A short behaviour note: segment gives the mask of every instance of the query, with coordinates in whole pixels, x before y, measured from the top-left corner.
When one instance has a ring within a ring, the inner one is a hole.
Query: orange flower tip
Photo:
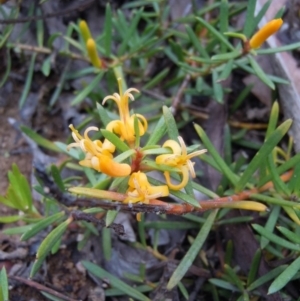
[[[256,49],[260,47],[268,38],[279,30],[283,23],[283,21],[280,17],[279,19],[276,19],[272,20],[266,24],[259,30],[254,34],[254,36],[250,39],[249,44],[251,48],[252,49]]]
[[[108,157],[104,156],[102,156],[100,162],[100,171],[112,177],[124,177],[130,175],[131,171],[131,166],[125,163],[118,163],[114,161]]]

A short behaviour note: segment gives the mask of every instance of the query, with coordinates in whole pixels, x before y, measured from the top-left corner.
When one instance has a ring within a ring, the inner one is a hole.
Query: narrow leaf
[[[138,291],[133,287],[129,285],[122,281],[118,278],[109,273],[100,267],[90,262],[86,261],[82,261],[83,266],[90,272],[97,277],[101,279],[108,279],[110,283],[110,285],[117,288],[122,291],[124,295],[129,296],[137,300],[146,301],[151,301],[146,296]]]
[[[110,57],[111,53],[112,35],[112,13],[110,3],[107,3],[106,6],[105,17],[104,32],[105,36],[104,41],[104,47],[106,56]]]
[[[174,140],[178,142],[178,137],[179,135],[176,122],[170,110],[170,109],[165,106],[163,106],[163,113],[167,127],[168,134],[170,139]]]
[[[148,146],[154,145],[159,142],[159,140],[163,137],[167,130],[167,128],[164,116],[161,116],[161,117],[157,123],[146,144],[145,147]]]
[[[252,56],[248,56],[249,60],[252,67],[255,72],[255,73],[261,80],[263,82],[273,90],[275,89],[275,86],[271,79],[269,78],[261,68],[254,58]]]
[[[283,247],[291,250],[300,251],[300,247],[298,244],[294,244],[276,235],[271,232],[267,231],[266,229],[261,226],[257,224],[253,224],[252,226],[259,234],[264,236],[270,240],[272,242]]]
[[[189,269],[204,243],[213,225],[215,218],[217,214],[218,210],[213,210],[207,218],[200,231],[199,232],[192,245],[179,264],[172,275],[167,285],[167,289],[170,290],[174,288],[181,280]]]
[[[25,126],[22,126],[20,127],[23,133],[24,133],[30,138],[37,144],[48,149],[56,152],[60,152],[60,149],[52,142],[47,139],[46,139],[29,128]]]
[[[58,226],[52,231],[50,232],[40,245],[36,255],[36,260],[33,265],[30,275],[30,278],[34,276],[41,266],[46,257],[51,250],[52,248],[62,236],[66,230],[68,226],[72,221],[72,218],[69,218],[69,219],[65,221]]]
[[[118,136],[111,132],[107,130],[102,129],[100,130],[104,137],[110,141],[110,142],[116,146],[116,148],[122,152],[124,152],[130,150],[129,146],[121,140]]]
[[[9,293],[8,286],[8,280],[6,271],[5,267],[2,267],[0,274],[0,291],[2,295],[2,297],[1,295],[3,301],[8,301],[9,299],[8,291]]]
[[[83,101],[94,89],[99,83],[104,73],[103,72],[99,72],[97,76],[83,89],[81,90],[73,100],[71,103],[71,105],[76,105]]]
[[[265,159],[271,152],[273,149],[279,142],[287,132],[292,124],[292,120],[288,119],[279,126],[270,136],[265,142],[258,152],[256,154],[252,160],[247,167],[235,188],[237,193],[243,190],[250,179]]]
[[[46,218],[44,218],[40,221],[31,226],[31,228],[24,233],[21,237],[21,241],[25,241],[34,236],[41,231],[50,225],[56,222],[62,218],[62,217],[66,214],[62,211]]]
[[[231,44],[224,35],[217,30],[217,29],[200,17],[196,17],[196,20],[207,29],[208,29],[213,36],[217,39],[229,49],[232,51],[234,51],[235,48]]]
[[[205,132],[199,125],[195,124],[195,128],[205,147],[206,149],[207,147],[208,152],[213,158],[222,172],[229,180],[234,186],[236,185],[239,179],[239,177],[234,173],[232,171],[217,151],[209,139]]]
[[[300,257],[299,257],[291,263],[272,283],[269,288],[268,293],[269,294],[275,293],[276,292],[283,288],[283,287],[289,283],[289,282],[300,269]]]
[[[33,53],[31,57],[30,66],[29,64],[28,72],[26,77],[26,81],[24,87],[21,97],[19,101],[19,108],[22,108],[27,98],[30,91],[32,81],[33,77],[35,63],[36,55],[38,54],[34,53]]]

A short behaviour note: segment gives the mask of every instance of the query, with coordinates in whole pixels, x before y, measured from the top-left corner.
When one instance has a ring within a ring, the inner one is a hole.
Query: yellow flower
[[[128,176],[131,172],[131,167],[127,164],[118,163],[113,160],[113,156],[112,154],[115,150],[115,146],[105,139],[103,144],[100,140],[96,140],[92,141],[87,134],[91,131],[98,131],[98,127],[89,127],[85,130],[83,138],[79,133],[71,124],[70,127],[72,131],[72,136],[75,142],[68,145],[67,150],[73,147],[77,147],[81,149],[85,154],[85,159],[80,161],[79,164],[86,167],[89,167],[113,177],[119,177]]]
[[[159,197],[168,196],[169,194],[169,190],[167,185],[155,186],[151,186],[151,185],[148,181],[146,174],[139,171],[140,172],[135,172],[131,175],[128,183],[129,187],[127,191],[127,193],[128,197],[124,200],[124,203],[135,203],[140,202],[144,203],[149,204],[149,200],[158,198]]]
[[[118,78],[119,92],[121,94],[115,93],[112,95],[105,97],[102,103],[104,105],[107,100],[111,99],[115,101],[117,105],[119,110],[120,120],[116,120],[112,121],[107,125],[106,129],[114,132],[119,135],[121,139],[126,141],[131,145],[135,140],[134,121],[135,117],[138,119],[139,133],[141,137],[147,130],[148,124],[146,119],[143,115],[139,114],[134,114],[130,116],[129,111],[128,99],[134,100],[134,96],[130,92],[135,92],[139,93],[138,89],[132,88],[125,91],[123,95],[122,91],[121,78]]]
[[[194,169],[194,163],[189,159],[191,159],[204,153],[208,150],[205,149],[196,151],[187,155],[187,149],[182,137],[178,136],[179,143],[173,140],[167,140],[162,146],[165,147],[171,148],[173,154],[166,154],[160,155],[156,157],[156,164],[162,164],[167,165],[173,167],[177,167],[182,175],[182,179],[181,183],[177,184],[171,184],[170,174],[167,170],[164,174],[166,179],[167,184],[171,189],[175,190],[179,190],[186,186],[189,178],[189,171],[194,179],[196,175]]]
[[[279,30],[283,23],[283,21],[280,17],[279,19],[276,19],[272,20],[266,24],[257,32],[254,35],[250,40],[249,43],[250,47],[253,49],[259,48],[269,37]]]

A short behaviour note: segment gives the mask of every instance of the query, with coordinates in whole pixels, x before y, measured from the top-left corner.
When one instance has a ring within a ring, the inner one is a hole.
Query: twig
[[[76,205],[80,207],[88,207],[93,206],[100,207],[107,210],[116,210],[134,213],[135,214],[140,212],[149,213],[164,214],[181,215],[193,212],[201,212],[212,209],[225,207],[233,203],[249,199],[254,194],[268,190],[274,186],[273,182],[269,182],[263,186],[259,189],[255,188],[250,190],[244,191],[238,194],[218,198],[199,201],[201,208],[190,205],[186,203],[179,204],[175,203],[168,203],[160,200],[154,199],[149,201],[149,204],[144,204],[140,203],[134,204],[128,203],[130,204],[119,203],[127,197],[124,195],[117,193],[116,194],[118,202],[110,201],[99,200],[84,198],[78,198],[76,201]],[[292,170],[281,176],[281,179],[285,182],[289,180],[293,174]]]
[[[46,292],[58,298],[68,301],[83,301],[80,299],[74,299],[70,297],[64,295],[56,291],[41,284],[34,281],[17,276],[9,276],[10,279],[18,281],[23,283],[27,285],[40,291]]]
[[[17,43],[18,44],[9,44],[10,47],[14,47],[21,50],[27,50],[33,52],[44,54],[49,54],[53,53],[53,50],[49,48],[43,47],[34,46],[25,44],[21,44]],[[91,61],[87,58],[78,54],[71,52],[59,51],[58,54],[63,56],[67,56],[71,58],[72,59],[76,59],[88,62],[90,62]]]
[[[79,211],[75,210],[77,211],[72,211],[71,214],[74,220],[81,220],[97,224],[97,225],[101,225],[102,227],[106,226],[105,223],[105,221],[101,219],[99,219],[95,217],[91,214],[86,213]],[[111,228],[120,236],[125,234],[125,231],[123,225],[114,223],[112,223],[112,224],[107,227],[110,228]]]
[[[176,94],[172,101],[172,103],[171,110],[173,115],[176,115],[177,109],[178,106],[181,100],[184,93],[184,91],[189,83],[191,79],[191,75],[189,74],[188,73],[185,77],[185,78]]]

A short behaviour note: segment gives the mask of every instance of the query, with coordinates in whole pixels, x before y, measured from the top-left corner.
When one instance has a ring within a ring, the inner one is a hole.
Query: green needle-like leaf
[[[33,77],[35,62],[35,58],[36,60],[37,53],[33,53],[31,57],[31,59],[27,75],[25,84],[21,97],[19,101],[19,108],[22,108],[26,100],[31,88],[31,85]]]
[[[261,80],[262,81],[273,90],[275,89],[275,86],[271,79],[269,78],[261,68],[254,58],[252,56],[248,56],[249,60],[252,67],[255,72],[255,73]]]
[[[22,126],[20,127],[23,133],[24,133],[35,142],[40,146],[44,147],[48,149],[56,152],[60,152],[60,149],[52,142],[46,139],[29,128],[25,126]]]
[[[293,277],[300,269],[300,257],[299,257],[291,263],[272,283],[269,288],[268,293],[269,294],[271,294],[276,292],[283,288],[284,286],[288,284],[288,283]]]
[[[247,9],[246,13],[245,22],[243,33],[248,37],[250,37],[258,23],[257,19],[256,21],[254,15],[255,14],[256,0],[249,0],[247,3]]]
[[[271,232],[267,231],[266,229],[261,226],[257,224],[253,224],[252,226],[259,234],[264,236],[272,242],[285,248],[296,251],[300,252],[300,246],[297,244],[292,243],[276,235]]]
[[[244,172],[242,176],[237,184],[235,188],[236,192],[239,192],[243,190],[252,176],[266,158],[287,132],[292,124],[292,120],[288,119],[290,120],[287,120],[278,127],[270,136],[265,142],[258,152],[256,154]]]
[[[90,272],[97,277],[101,279],[108,279],[110,283],[111,286],[117,288],[123,292],[125,296],[129,296],[135,299],[136,300],[146,301],[150,301],[150,299],[148,298],[143,294],[138,291],[133,287],[120,280],[120,279],[109,273],[100,267],[90,262],[86,261],[82,261],[83,266]]]
[[[105,17],[104,32],[105,36],[104,43],[104,47],[106,56],[110,57],[111,53],[112,35],[112,14],[111,7],[109,3],[107,3],[106,8]]]
[[[217,39],[229,49],[232,51],[234,51],[235,48],[234,47],[229,41],[228,43],[227,37],[226,37],[221,33],[214,27],[209,23],[205,21],[205,20],[200,17],[196,17],[196,20],[202,25]]]
[[[30,275],[30,278],[34,276],[41,266],[46,257],[51,250],[53,246],[57,243],[57,241],[61,239],[62,236],[66,230],[68,226],[72,221],[71,217],[69,219],[65,221],[55,228],[55,229],[50,232],[40,245],[36,255],[36,260],[33,265]]]
[[[194,260],[199,252],[212,228],[215,218],[217,214],[218,210],[213,210],[207,218],[200,231],[199,232],[192,245],[179,264],[172,275],[167,285],[167,289],[170,290],[174,288],[179,283],[193,263]]]
[[[164,116],[161,116],[161,117],[156,124],[156,125],[147,142],[145,146],[145,147],[148,146],[154,145],[159,142],[159,141],[165,134],[167,130],[167,128]]]
[[[46,218],[44,218],[40,221],[31,226],[31,228],[24,233],[21,237],[21,241],[25,241],[34,236],[41,231],[46,228],[50,225],[60,220],[60,219],[66,214],[62,211]]]
[[[7,301],[9,300],[9,296],[8,281],[7,275],[5,267],[4,266],[1,270],[0,275],[0,297],[3,301]]]
[[[116,146],[116,148],[122,152],[124,152],[130,150],[129,146],[121,140],[118,136],[111,132],[107,130],[102,129],[100,130],[104,137],[110,141],[110,142]]]
[[[207,149],[209,154],[211,155],[218,166],[219,168],[234,186],[236,185],[239,179],[239,177],[234,173],[232,171],[228,166],[220,155],[216,150],[215,148],[209,139],[205,132],[199,125],[195,124],[195,128],[204,145]]]
[[[73,100],[71,103],[72,105],[76,105],[83,101],[94,89],[99,83],[104,73],[103,72],[99,72],[98,74],[85,88],[81,90]]]
[[[273,279],[279,275],[280,273],[286,269],[287,265],[284,265],[277,267],[272,270],[266,274],[254,281],[247,289],[249,292],[261,286],[267,282]]]
[[[168,134],[170,139],[174,140],[178,142],[178,137],[179,135],[176,122],[169,108],[165,106],[163,106],[163,113],[167,127]]]

